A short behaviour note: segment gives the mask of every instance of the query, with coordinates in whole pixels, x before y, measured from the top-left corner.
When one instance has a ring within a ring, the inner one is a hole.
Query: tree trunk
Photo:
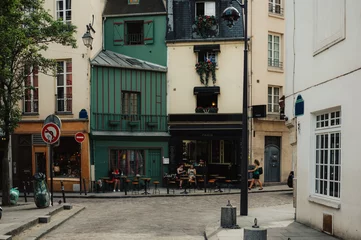
[[[10,169],[8,156],[9,138],[9,137],[5,135],[6,139],[4,156],[2,160],[2,206],[9,206],[10,204],[10,188],[9,169]]]

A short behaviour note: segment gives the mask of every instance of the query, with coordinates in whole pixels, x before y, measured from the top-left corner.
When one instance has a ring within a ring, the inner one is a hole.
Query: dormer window
[[[206,1],[208,2],[196,2],[196,17],[201,16],[215,16],[215,2],[210,2]]]

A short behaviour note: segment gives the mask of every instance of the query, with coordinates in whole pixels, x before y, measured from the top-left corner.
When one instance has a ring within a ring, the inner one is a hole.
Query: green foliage
[[[198,16],[194,22],[195,28],[195,32],[199,35],[204,38],[208,37],[209,35],[213,35],[216,33],[212,33],[212,27],[217,25],[217,21],[215,17],[216,16],[208,16],[204,15],[206,16]]]
[[[215,72],[216,68],[216,63],[212,61],[209,59],[205,60],[207,61],[195,63],[197,64],[195,65],[197,73],[200,77],[200,79],[201,83],[207,86],[208,85],[209,77],[210,73],[212,76],[212,80],[214,85],[216,81],[216,76]]]
[[[73,36],[76,30],[75,26],[64,23],[60,20],[54,20],[52,16],[43,8],[44,0],[1,0],[0,3],[0,97],[0,128],[2,128],[7,136],[12,133],[21,117],[21,111],[18,106],[19,101],[24,97],[24,84],[28,74],[24,70],[31,66],[37,66],[40,72],[54,75],[56,72],[56,62],[52,59],[48,59],[42,55],[48,48],[49,43],[55,43],[76,48],[76,40]]]

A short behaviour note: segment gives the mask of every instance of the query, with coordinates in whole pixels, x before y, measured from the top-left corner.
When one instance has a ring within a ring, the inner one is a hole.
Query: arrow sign
[[[44,125],[42,129],[41,134],[43,141],[48,144],[53,144],[57,142],[59,140],[60,136],[60,128],[54,123],[48,123]]]
[[[83,133],[79,132],[75,134],[75,139],[78,143],[82,143],[85,139],[85,135]]]

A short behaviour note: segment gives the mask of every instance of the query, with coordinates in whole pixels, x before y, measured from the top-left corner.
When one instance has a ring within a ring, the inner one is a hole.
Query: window
[[[280,110],[279,104],[280,96],[280,87],[268,87],[268,112],[273,113],[278,113]]]
[[[209,58],[213,63],[214,61],[217,65],[218,56],[217,52],[209,51],[202,51],[198,52],[198,62],[203,62],[208,60]]]
[[[81,150],[80,144],[75,141],[74,137],[60,137],[60,145],[54,149],[54,176],[64,178],[80,178],[80,163],[81,157],[80,148]]]
[[[282,62],[280,62],[280,52],[281,36],[279,35],[268,34],[268,66],[282,68]]]
[[[24,103],[24,107],[23,112],[26,113],[38,113],[39,111],[39,96],[38,75],[38,68],[29,68],[27,74],[27,78],[25,82],[25,90]]]
[[[71,60],[67,60],[69,61],[59,61],[58,63],[57,76],[57,102],[56,111],[59,112],[72,112],[72,64]]]
[[[134,22],[127,22],[126,25],[126,44],[129,45],[135,45],[144,44],[144,32],[143,25],[144,25],[143,21],[136,21]]]
[[[138,174],[140,175],[144,175],[145,171],[144,170],[145,166],[144,163],[144,151],[142,150],[134,150],[116,149],[112,149],[111,151],[110,149],[110,153],[109,172],[113,169],[117,169],[125,175],[129,177],[132,177]]]
[[[197,97],[197,104],[196,111],[201,113],[202,112],[218,113],[218,94],[198,94]]]
[[[274,14],[283,15],[283,9],[281,7],[281,0],[269,0],[269,12]]]
[[[341,176],[341,111],[334,111],[329,113],[321,114],[316,116],[315,137],[316,138],[315,151],[316,156],[315,159],[315,194],[317,194],[329,197],[340,198]]]
[[[196,2],[196,17],[201,16],[215,16],[215,2]]]
[[[56,0],[56,17],[59,21],[59,19],[63,20],[64,23],[70,23],[71,21],[71,0]]]
[[[140,106],[140,94],[137,92],[122,92],[122,111],[123,119],[134,121],[135,121],[139,120]]]

